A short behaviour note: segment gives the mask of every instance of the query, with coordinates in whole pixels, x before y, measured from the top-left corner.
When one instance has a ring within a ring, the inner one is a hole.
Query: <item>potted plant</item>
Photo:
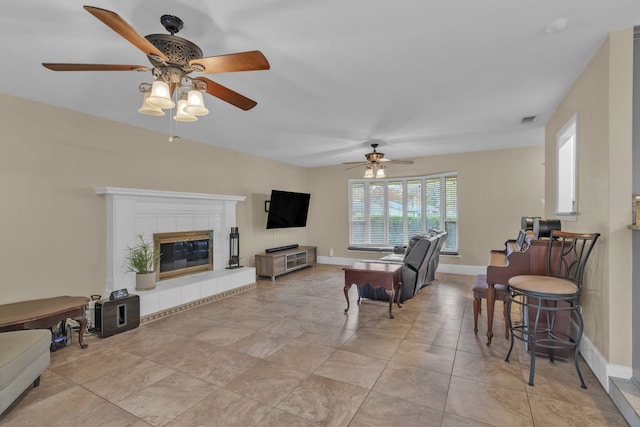
[[[129,253],[126,257],[128,267],[127,271],[136,273],[136,290],[149,290],[156,287],[154,269],[160,258],[161,253],[154,251],[153,243],[144,241],[142,233],[140,234],[136,245],[132,247],[128,246]]]

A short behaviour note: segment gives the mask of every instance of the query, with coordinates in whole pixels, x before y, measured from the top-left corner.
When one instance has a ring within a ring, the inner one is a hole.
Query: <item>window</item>
[[[556,139],[556,161],[557,167],[556,210],[555,215],[564,219],[575,220],[577,215],[577,152],[578,146],[577,123],[577,112],[562,128],[557,134]]]
[[[441,252],[448,253],[457,253],[458,249],[457,223],[458,219],[457,200],[457,173],[443,174],[419,177],[366,180],[360,179],[349,180],[350,224],[350,246],[363,248],[372,247],[389,247],[406,244],[411,236],[433,229],[444,230],[449,234]]]

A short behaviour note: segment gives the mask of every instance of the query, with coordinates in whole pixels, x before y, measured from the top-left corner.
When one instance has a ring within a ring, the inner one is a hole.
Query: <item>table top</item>
[[[401,264],[387,263],[365,262],[356,262],[350,266],[343,269],[346,271],[367,271],[381,273],[387,272],[390,273],[394,273],[403,266]]]
[[[88,297],[68,296],[60,296],[56,297],[32,300],[0,305],[0,327],[8,326],[30,322],[68,311],[86,306],[90,300]]]

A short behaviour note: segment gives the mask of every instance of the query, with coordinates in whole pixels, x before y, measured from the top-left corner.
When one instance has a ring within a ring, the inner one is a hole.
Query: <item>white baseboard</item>
[[[580,352],[583,358],[594,374],[605,390],[610,394],[610,383],[609,379],[612,377],[625,379],[629,379],[632,377],[633,373],[632,367],[628,366],[618,365],[609,363],[607,360],[594,345],[589,338],[584,333],[582,339],[580,346]],[[575,322],[572,322],[572,327],[575,331],[576,326]]]

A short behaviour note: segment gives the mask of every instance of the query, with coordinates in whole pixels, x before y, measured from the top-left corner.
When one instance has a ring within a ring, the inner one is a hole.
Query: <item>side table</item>
[[[400,309],[402,306],[399,301],[402,288],[402,284],[400,278],[401,264],[366,262],[357,262],[348,267],[344,267],[345,275],[345,280],[344,293],[347,303],[347,308],[343,311],[347,313],[350,307],[348,292],[351,286],[355,284],[358,288],[358,305],[361,301],[360,292],[360,288],[368,284],[374,288],[384,288],[389,297],[389,317],[393,319],[392,309],[394,298],[397,294],[397,304]]]

